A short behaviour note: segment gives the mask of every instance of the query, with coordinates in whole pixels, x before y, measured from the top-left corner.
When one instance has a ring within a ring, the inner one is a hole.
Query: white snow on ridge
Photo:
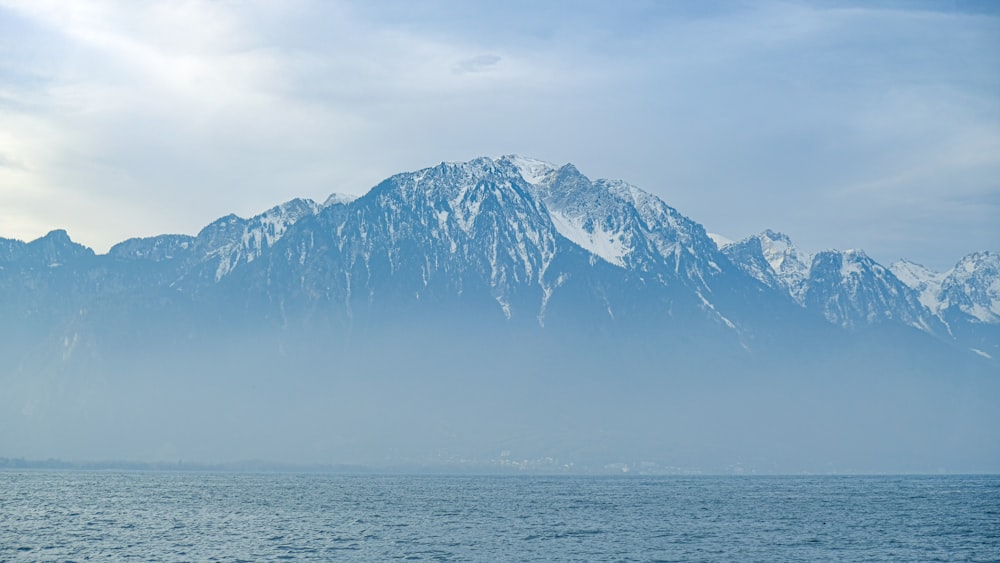
[[[510,161],[517,169],[526,182],[536,186],[540,184],[559,167],[547,162],[518,155],[508,155],[501,158]]]
[[[918,298],[921,304],[936,314],[942,306],[939,296],[942,284],[947,277],[948,273],[942,273],[931,270],[921,265],[905,260],[899,260],[890,265],[889,269],[898,279],[918,293]]]
[[[626,268],[632,253],[637,251],[635,246],[648,239],[663,260],[673,262],[676,270],[680,263],[680,255],[684,249],[697,244],[697,232],[682,215],[654,195],[624,181],[600,179],[591,181],[569,165],[558,167],[550,163],[517,155],[507,155],[499,159],[514,164],[519,174],[535,189],[535,194],[544,204],[557,231],[566,238],[610,264]],[[565,172],[565,183],[556,181]]]
[[[993,252],[979,252],[964,257],[955,268],[943,273],[933,271],[920,265],[904,260],[897,261],[889,269],[906,285],[918,292],[920,303],[940,317],[948,309],[955,307],[980,322],[991,324],[1000,322],[1000,258]]]
[[[966,306],[960,307],[963,311],[980,321],[984,323],[994,323],[998,317],[998,311],[994,310],[994,308],[989,308],[975,303],[970,306]]]
[[[224,229],[226,233],[221,233],[211,242],[206,250],[206,258],[215,258],[219,260],[215,275],[216,282],[228,275],[242,263],[251,263],[283,237],[289,228],[301,218],[318,213],[321,207],[311,200],[305,199],[295,199],[274,207],[249,219],[243,219],[234,215],[222,219],[213,224],[218,229]]]
[[[780,233],[775,233],[771,231],[765,231],[760,237],[762,251],[765,259],[779,278],[783,280],[789,287],[793,288],[805,281],[809,276],[812,260],[812,256],[806,253],[800,253],[787,236]]]
[[[850,278],[852,275],[860,277],[864,274],[863,270],[862,263],[866,257],[863,252],[854,249],[841,252],[841,267],[840,274],[842,279]]]
[[[714,233],[706,233],[713,241],[719,249],[734,243],[735,241],[731,239],[720,234]]]
[[[601,208],[601,203],[587,199],[576,199],[569,204],[557,203],[545,195],[540,195],[541,199],[545,202],[549,215],[557,232],[579,246],[611,264],[625,268],[624,258],[631,250],[624,240],[624,233],[620,230],[609,230],[596,218],[610,210]],[[545,189],[551,186],[559,167],[547,162],[517,155],[508,155],[501,158],[513,164],[526,182],[538,189]]]
[[[255,228],[246,232],[243,237],[244,246],[254,246],[253,250],[259,255],[264,244],[269,247],[274,245],[284,234],[290,226],[306,215],[312,215],[318,213],[319,207],[311,200],[303,200],[299,202],[294,200],[285,203],[251,219],[252,222],[256,222]]]
[[[943,307],[958,305],[959,309],[981,322],[991,324],[1000,322],[1000,254],[986,251],[971,254],[963,258],[954,269],[950,271],[942,284],[941,295]],[[955,302],[950,301],[954,298]]]
[[[322,207],[328,207],[337,204],[348,204],[359,198],[359,196],[353,194],[333,193],[323,203]]]
[[[625,267],[624,257],[629,251],[621,237],[621,232],[605,231],[598,226],[594,228],[592,232],[587,230],[584,224],[586,217],[570,217],[559,211],[549,210],[552,221],[558,232],[576,244],[610,263],[620,267]]]
[[[687,234],[681,222],[681,216],[677,211],[669,206],[658,197],[622,180],[598,180],[595,184],[604,184],[608,191],[622,200],[630,203],[648,228],[653,229],[667,228],[682,237]],[[658,244],[662,250],[663,244]],[[674,246],[671,243],[668,247]]]

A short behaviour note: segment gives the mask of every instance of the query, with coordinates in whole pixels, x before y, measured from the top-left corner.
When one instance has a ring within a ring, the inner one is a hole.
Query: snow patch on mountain
[[[855,249],[850,249],[842,252],[843,259],[841,269],[841,277],[846,279],[851,278],[858,278],[863,275],[864,271],[862,264],[866,256],[862,251]]]
[[[797,249],[788,236],[768,229],[759,234],[722,246],[722,252],[745,273],[769,287],[785,292],[799,305],[803,305],[813,257]]]
[[[804,296],[804,303],[807,308],[819,311],[832,323],[847,327],[893,321],[900,322],[925,331],[932,331],[931,314],[920,302],[917,293],[901,281],[889,270],[869,257],[861,250],[836,251],[828,250],[819,253],[813,258]]]
[[[974,253],[962,258],[956,266],[947,272],[937,272],[905,260],[900,260],[893,264],[891,269],[902,281],[919,293],[921,303],[946,323],[956,322],[956,316],[965,315],[974,322],[989,324],[1000,324],[1000,254],[988,251]]]
[[[1000,323],[1000,253],[986,251],[971,254],[965,257],[950,271],[942,282],[939,294],[942,310],[956,308],[980,322],[990,324]]]
[[[612,206],[603,192],[593,190],[597,186],[580,173],[570,164],[560,167],[548,162],[517,155],[507,155],[499,159],[512,164],[527,183],[534,188],[534,194],[544,202],[549,215],[558,232],[564,237],[596,256],[613,265],[624,268],[626,264],[624,258],[631,250],[624,231],[612,218]]]
[[[764,257],[775,273],[796,300],[801,302],[804,282],[809,278],[813,257],[807,253],[799,251],[792,243],[787,235],[770,230],[766,230],[760,235],[761,247]]]
[[[434,167],[395,175],[347,206],[347,213],[335,214],[324,212],[324,216],[338,217],[332,227],[338,234],[338,246],[349,266],[348,271],[364,271],[362,278],[349,280],[348,288],[369,288],[375,269],[387,267],[387,275],[402,283],[409,278],[418,280],[417,299],[425,291],[438,295],[453,292],[460,296],[472,285],[484,283],[503,316],[509,319],[529,314],[527,298],[535,287],[538,295],[548,295],[559,286],[556,277],[548,272],[556,253],[558,232],[544,206],[531,195],[528,185],[511,161],[481,157],[468,162],[442,163]],[[530,314],[544,318],[544,302],[532,302]]]
[[[262,254],[263,249],[273,246],[285,233],[289,227],[303,217],[316,214],[321,207],[311,200],[295,199],[273,208],[251,219],[241,240],[243,247],[251,250],[247,255],[249,261]]]
[[[203,229],[197,236],[193,250],[197,253],[196,260],[200,262],[216,262],[214,278],[217,283],[242,263],[250,263],[259,257],[283,237],[289,227],[304,217],[314,215],[322,208],[313,201],[306,199],[293,199],[266,211],[249,219],[245,219],[233,214],[219,219]]]
[[[536,186],[545,182],[551,175],[555,173],[558,167],[551,163],[518,155],[506,155],[499,160],[508,160],[514,165],[524,180],[529,183]]]
[[[182,257],[188,254],[194,243],[196,237],[185,235],[160,235],[155,237],[129,239],[115,245],[109,250],[108,255],[119,259],[136,260],[149,260],[155,262],[160,262]]]
[[[717,248],[721,250],[724,247],[734,243],[735,241],[723,235],[716,233],[708,232],[707,235],[712,241],[716,243]]]
[[[441,165],[389,178],[361,197],[333,193],[321,206],[309,200],[292,200],[248,219],[229,214],[210,224],[195,237],[174,235],[128,240],[112,248],[107,264],[124,271],[142,271],[140,262],[161,262],[149,277],[189,294],[256,290],[284,316],[287,299],[311,309],[325,303],[340,306],[351,323],[355,312],[413,298],[428,306],[458,298],[462,307],[481,307],[514,322],[555,319],[564,311],[588,307],[584,300],[597,296],[600,314],[620,322],[647,307],[630,299],[647,291],[665,303],[666,316],[696,311],[737,332],[753,330],[754,316],[733,305],[733,297],[750,306],[757,297],[769,306],[784,307],[794,303],[837,326],[852,327],[892,322],[915,327],[997,357],[995,325],[1000,324],[1000,261],[996,252],[966,256],[953,270],[941,274],[902,260],[887,270],[860,251],[824,251],[813,256],[797,249],[786,235],[769,230],[737,242],[711,234],[654,195],[620,180],[590,180],[571,164],[559,165],[515,155]],[[0,270],[11,271],[22,255],[32,254],[31,267],[50,266],[61,272],[93,253],[71,241],[62,230],[30,243],[0,239]],[[749,281],[747,275],[773,290]]]
[[[942,284],[949,274],[934,271],[922,265],[904,259],[900,259],[892,264],[889,268],[895,276],[918,293],[921,304],[931,311],[936,313],[940,311],[941,303],[939,296]]]
[[[359,196],[352,194],[333,193],[325,200],[321,207],[327,207],[340,204],[345,205],[349,204],[359,198]]]
[[[543,202],[554,224],[561,235],[608,263],[621,268],[656,274],[656,279],[663,281],[682,279],[694,287],[709,290],[706,279],[721,271],[717,258],[718,249],[701,226],[687,218],[654,195],[624,181],[600,179],[592,181],[570,164],[558,167],[549,163],[514,155],[499,159],[512,164],[531,187],[535,197]]]
[[[628,249],[620,231],[605,230],[600,224],[595,224],[593,220],[585,215],[569,216],[560,211],[550,211],[550,215],[557,230],[564,236],[593,254],[616,266],[625,268],[624,256],[628,253]]]
[[[499,161],[511,164],[532,188],[534,196],[542,202],[559,234],[596,256],[613,265],[624,268],[626,264],[624,257],[631,249],[620,215],[624,211],[620,201],[616,201],[604,186],[597,186],[570,164],[558,168],[553,164],[516,155],[503,156]]]
[[[921,302],[917,293],[886,268],[873,260],[860,250],[827,250],[812,256],[797,249],[786,235],[770,230],[724,247],[723,251],[738,268],[767,286],[784,291],[797,304],[824,317],[829,322],[846,327],[888,322],[899,322],[932,333],[939,324],[933,320],[933,316]]]

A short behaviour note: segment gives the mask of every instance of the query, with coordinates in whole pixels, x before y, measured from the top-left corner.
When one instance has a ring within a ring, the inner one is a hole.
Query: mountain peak
[[[799,286],[809,275],[813,257],[806,253],[800,252],[788,236],[782,233],[767,229],[758,236],[764,257],[778,277],[790,288]]]
[[[709,232],[708,235],[716,244],[717,248],[721,249],[726,246],[730,245],[737,242],[723,235],[716,233]]]
[[[890,269],[901,272],[912,272],[927,275],[940,275],[940,273],[923,265],[907,259],[902,258],[890,264]],[[897,277],[904,278],[897,273]]]
[[[955,308],[982,323],[1000,323],[1000,253],[987,251],[971,253],[959,261],[955,268],[951,270],[941,284],[939,296],[942,308]]]
[[[791,247],[792,243],[789,236],[783,233],[769,229],[765,229],[759,236],[768,240],[778,242],[783,242]]]
[[[48,232],[47,234],[40,238],[40,240],[46,240],[62,244],[72,244],[73,242],[65,229],[56,229]]]
[[[933,330],[932,316],[919,300],[919,294],[894,275],[892,271],[878,263],[861,250],[853,249],[845,251],[828,250],[817,253],[813,260],[805,294],[805,306],[821,311],[829,321],[846,327],[890,321],[897,321],[929,332]]]
[[[799,252],[788,236],[782,233],[768,229],[760,233],[722,246],[723,253],[742,271],[767,286],[784,292],[801,306],[809,276],[812,257],[807,254]]]
[[[94,252],[89,248],[71,240],[67,232],[61,228],[51,231],[44,236],[26,244],[26,248],[33,252],[39,252],[44,261],[53,266],[59,265],[67,261],[79,258],[93,256]]]
[[[162,262],[182,256],[191,248],[196,238],[188,235],[160,235],[155,237],[141,238],[132,238],[115,244],[108,252],[108,256],[129,260],[148,260],[154,262]]]
[[[328,207],[339,204],[346,205],[356,200],[359,196],[352,194],[344,194],[334,192],[323,202],[322,207]]]
[[[557,171],[559,167],[549,162],[513,154],[503,156],[500,160],[511,163],[519,172],[525,181],[536,186],[545,182]]]
[[[970,273],[985,269],[996,269],[1000,263],[1000,253],[988,251],[982,251],[978,252],[974,252],[961,259],[956,267],[956,270],[963,270]]]
[[[530,186],[534,196],[543,203],[554,225],[561,235],[598,258],[617,267],[655,273],[660,280],[675,279],[685,280],[700,291],[706,287],[707,279],[716,274],[720,268],[714,256],[718,249],[701,226],[687,218],[652,194],[621,180],[591,180],[570,163],[559,167],[543,161],[516,156],[502,157],[513,164]]]
[[[940,307],[939,293],[943,282],[948,274],[934,271],[922,265],[904,259],[900,259],[890,265],[889,269],[898,279],[918,293],[921,304],[933,312],[937,312]]]

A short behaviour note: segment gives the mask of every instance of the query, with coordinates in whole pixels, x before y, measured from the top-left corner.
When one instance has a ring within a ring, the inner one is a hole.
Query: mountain
[[[891,266],[892,271],[910,287],[919,294],[921,303],[946,327],[947,333],[957,340],[965,341],[978,353],[997,358],[1000,353],[1000,254],[987,251],[974,253],[964,257],[948,272],[939,273],[905,260],[898,261]]]
[[[0,241],[0,455],[34,457],[231,460],[263,457],[278,460],[395,465],[469,464],[492,468],[499,451],[513,450],[551,466],[593,470],[641,461],[647,469],[684,466],[719,472],[737,462],[770,471],[996,468],[998,380],[996,254],[978,253],[941,277],[904,263],[887,269],[860,251],[802,253],[786,235],[771,231],[719,247],[701,225],[640,188],[618,180],[591,180],[575,168],[513,155],[446,164],[391,176],[359,198],[333,195],[323,203],[294,199],[248,219],[229,214],[191,236],[177,234],[126,240],[99,256],[57,230],[34,242]]]
[[[890,269],[895,276],[918,293],[921,304],[932,312],[937,312],[940,308],[939,293],[943,282],[947,274],[938,273],[923,266],[907,260],[899,260],[890,265]]]
[[[701,225],[692,221],[654,196],[622,181],[597,180],[593,183],[571,164],[558,168],[539,161],[511,155],[500,160],[512,163],[531,186],[533,195],[542,203],[556,228],[562,236],[591,253],[593,257],[667,286],[680,285],[692,291],[706,309],[731,328],[736,328],[706,296],[714,291],[715,281],[725,276],[724,268],[729,266]]]
[[[892,269],[879,264],[860,250],[837,251],[829,250],[810,256],[797,250],[787,235],[767,231],[723,247],[723,252],[739,267],[754,278],[771,287],[784,292],[794,301],[807,310],[823,316],[829,322],[846,327],[852,327],[883,323],[901,323],[932,334],[940,334],[943,328],[935,314],[924,304],[920,286],[910,286],[899,278]],[[902,264],[898,269],[905,278],[911,281],[918,270],[912,267],[904,270]]]
[[[749,237],[741,241],[725,244],[721,249],[738,267],[755,279],[767,286],[787,294],[798,304],[804,304],[812,257],[807,254],[799,252],[787,235],[769,230],[758,235]]]
[[[940,310],[945,318],[966,315],[976,321],[986,324],[1000,323],[1000,253],[982,252],[967,255],[949,272],[942,282],[939,290]]]
[[[918,264],[904,260],[898,261],[891,266],[891,270],[910,287],[919,292],[922,304],[938,316],[953,318],[964,316],[973,322],[988,324],[1000,323],[1000,255],[988,251],[974,253],[962,258],[953,269],[942,273],[933,271]]]
[[[124,260],[160,262],[178,260],[183,266],[184,273],[189,274],[197,271],[199,275],[208,275],[217,282],[242,263],[248,263],[259,257],[276,243],[291,225],[306,216],[315,215],[322,208],[311,200],[295,199],[273,208],[250,219],[244,219],[232,214],[222,218],[205,227],[196,237],[180,235],[165,235],[141,239],[130,239],[113,246],[107,256]]]

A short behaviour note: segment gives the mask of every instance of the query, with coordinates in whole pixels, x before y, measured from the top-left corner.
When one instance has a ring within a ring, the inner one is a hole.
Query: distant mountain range
[[[935,272],[912,262],[900,260],[887,267],[877,263],[860,250],[837,251],[829,250],[810,256],[797,250],[786,235],[768,230],[738,242],[724,244],[722,250],[741,270],[766,285],[787,295],[803,308],[821,315],[830,322],[847,328],[882,323],[902,323],[960,346],[967,345],[975,352],[989,358],[997,354],[1000,341],[1000,254],[988,251],[973,253],[961,259],[956,267],[944,273]]]
[[[802,372],[850,383],[906,374],[937,389],[986,379],[990,398],[1000,373],[1000,253],[985,251],[968,255],[943,274],[903,260],[884,267],[859,250],[803,253],[784,235],[773,231],[718,245],[702,226],[651,194],[622,181],[590,180],[572,165],[557,166],[516,155],[452,163],[390,177],[359,198],[335,195],[321,204],[297,198],[248,219],[230,215],[213,222],[195,236],[171,235],[125,240],[99,256],[58,229],[31,243],[0,238],[0,382],[9,391],[6,408],[19,428],[49,407],[96,416],[79,402],[101,382],[119,391],[135,384],[135,372],[162,374],[141,378],[157,390],[171,373],[199,373],[195,381],[232,381],[235,372],[270,389],[266,371],[321,372],[335,364],[352,373],[398,373],[406,367],[456,377],[465,372],[536,373],[546,394],[564,386],[605,388],[602,372],[641,395],[665,392],[664,382],[705,381],[720,373],[746,381],[801,381]],[[32,446],[8,436],[14,450],[0,455],[32,455]],[[602,397],[589,394],[578,402],[597,409]],[[647,386],[643,374],[660,371],[668,375]],[[451,428],[453,416],[440,423]]]

